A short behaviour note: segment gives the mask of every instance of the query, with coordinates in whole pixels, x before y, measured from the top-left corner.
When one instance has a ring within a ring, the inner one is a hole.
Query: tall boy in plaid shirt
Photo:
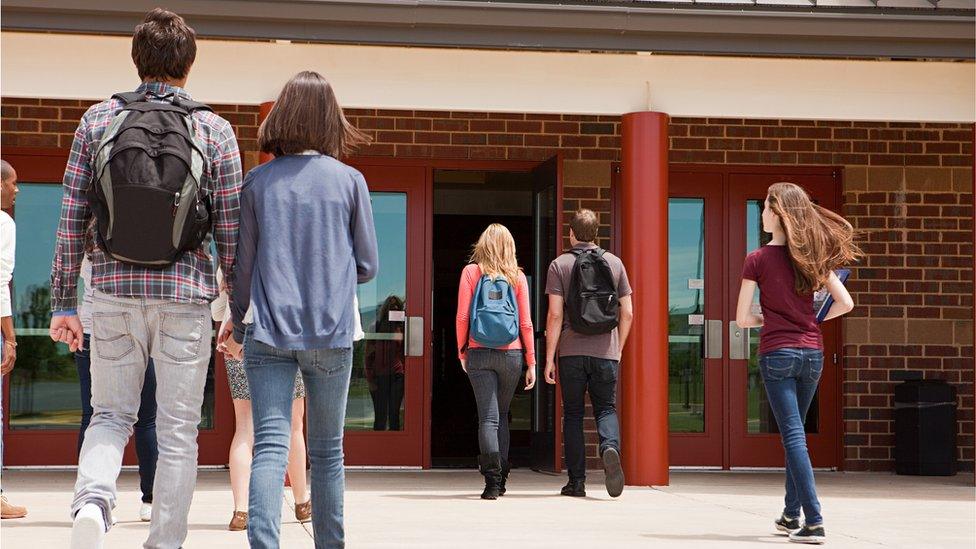
[[[219,295],[207,238],[197,250],[185,252],[178,261],[161,270],[123,264],[97,248],[92,257],[94,294],[92,348],[92,402],[94,414],[81,451],[73,505],[72,549],[100,547],[110,525],[123,451],[137,417],[147,360],[154,359],[157,381],[157,433],[159,450],[151,525],[145,548],[176,548],[182,545],[187,533],[187,517],[196,479],[198,427],[209,360],[211,327],[208,303]],[[118,99],[109,99],[91,107],[81,120],[75,135],[64,179],[64,195],[51,278],[52,305],[51,338],[77,350],[83,339],[82,328],[76,312],[78,276],[84,253],[84,237],[93,216],[85,194],[93,179],[94,151],[113,118],[124,107]],[[178,15],[156,8],[136,27],[131,54],[143,83],[136,89],[153,101],[190,100],[183,88],[196,53],[195,33]],[[239,150],[230,123],[209,111],[196,111],[192,114],[197,135],[205,144],[206,159],[201,186],[212,194],[213,234],[224,273],[232,272],[238,230],[239,196],[242,177]]]

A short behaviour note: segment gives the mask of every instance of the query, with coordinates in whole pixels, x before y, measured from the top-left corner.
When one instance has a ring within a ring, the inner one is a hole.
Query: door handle
[[[405,356],[410,357],[419,357],[424,355],[424,317],[417,316],[415,317],[408,317],[405,326],[405,332],[404,336],[406,341],[405,350]]]
[[[704,335],[705,359],[719,359],[723,358],[722,320],[706,320]]]
[[[745,360],[749,358],[750,351],[749,342],[749,328],[740,328],[734,320],[729,322],[730,359],[735,360]]]

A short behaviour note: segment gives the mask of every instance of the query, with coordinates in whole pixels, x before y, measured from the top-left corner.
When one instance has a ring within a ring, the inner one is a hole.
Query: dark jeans
[[[468,350],[466,367],[476,400],[479,418],[479,449],[482,454],[499,453],[503,462],[508,459],[510,443],[509,418],[509,408],[522,373],[523,351],[474,348]]]
[[[153,486],[158,456],[156,433],[156,382],[153,361],[149,359],[142,389],[138,419],[134,425],[135,448],[138,460],[142,501],[146,503],[153,503]],[[77,446],[79,453],[94,410],[91,403],[91,378],[90,335],[85,333],[83,347],[74,353],[80,383],[82,414]]]
[[[589,392],[600,443],[599,449],[601,455],[608,447],[620,450],[620,430],[615,406],[616,386],[618,375],[618,361],[586,356],[567,356],[558,358],[558,370],[563,402],[563,416],[564,452],[570,479],[575,480],[584,480],[586,468],[583,422],[585,407],[584,395]]]
[[[376,387],[370,391],[374,409],[374,430],[379,431],[400,431],[400,410],[404,395],[404,373],[393,372],[385,375],[377,375],[374,380]]]
[[[804,422],[816,392],[823,369],[823,352],[817,349],[783,348],[759,356],[759,365],[770,406],[780,430],[786,456],[786,481],[785,514],[791,518],[800,516],[801,506],[807,524],[814,525],[822,523],[821,508],[816,492],[813,469],[807,448]]]

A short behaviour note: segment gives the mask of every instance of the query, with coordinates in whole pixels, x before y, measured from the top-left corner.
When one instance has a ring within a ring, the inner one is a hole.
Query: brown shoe
[[[0,518],[5,519],[13,519],[22,518],[27,515],[27,511],[26,507],[13,505],[7,500],[6,496],[0,496]]]
[[[231,520],[228,527],[228,530],[233,531],[242,531],[247,529],[248,521],[248,513],[240,511],[235,511]]]
[[[295,508],[295,513],[296,517],[299,522],[303,523],[307,522],[311,520],[312,510],[311,502],[310,499],[304,503],[296,503]]]

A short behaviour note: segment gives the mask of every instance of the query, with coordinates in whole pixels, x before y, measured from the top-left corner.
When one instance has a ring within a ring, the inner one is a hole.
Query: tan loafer
[[[247,529],[248,521],[248,513],[240,511],[235,511],[231,520],[228,527],[228,530],[233,531],[243,531]]]
[[[312,510],[311,501],[309,500],[304,503],[296,504],[295,507],[295,513],[296,517],[299,522],[303,523],[307,522],[311,520]]]
[[[13,519],[22,518],[27,515],[27,511],[26,507],[14,505],[9,502],[5,496],[0,496],[0,518],[5,519]]]

